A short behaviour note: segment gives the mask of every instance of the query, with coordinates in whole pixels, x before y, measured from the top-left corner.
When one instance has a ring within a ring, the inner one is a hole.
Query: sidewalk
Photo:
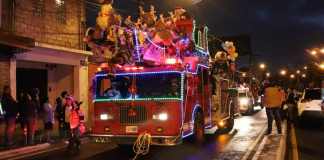
[[[253,160],[284,160],[285,156],[286,147],[287,129],[287,124],[285,120],[282,127],[284,129],[282,130],[282,134],[277,134],[277,132],[276,127],[273,127],[272,134],[264,136],[255,154],[252,159]]]
[[[67,147],[67,139],[59,138],[59,136],[58,123],[56,122],[53,127],[52,138],[53,142],[52,143],[48,143],[43,141],[43,133],[44,135],[43,122],[40,120],[38,120],[36,125],[36,129],[37,131],[35,137],[35,145],[26,145],[25,142],[25,137],[23,136],[23,132],[18,123],[16,126],[16,131],[14,135],[14,139],[15,145],[8,147],[7,148],[4,144],[4,139],[5,123],[3,122],[0,123],[0,145],[0,160],[9,160],[23,159],[29,157],[30,157],[44,153],[62,149]],[[82,143],[86,143],[90,140],[87,138],[82,138]]]
[[[17,124],[16,125],[16,130],[13,137],[14,145],[9,147],[5,146],[5,122],[3,121],[1,122],[0,123],[0,151],[10,150],[28,146],[24,143],[26,142],[26,138],[23,133],[23,131],[19,123]],[[44,125],[42,120],[37,120],[36,124],[35,141],[34,143],[35,145],[44,143],[44,135],[43,137],[44,131]],[[52,136],[52,140],[53,138],[54,142],[58,142],[62,140],[59,137],[58,122],[56,122],[53,127]]]

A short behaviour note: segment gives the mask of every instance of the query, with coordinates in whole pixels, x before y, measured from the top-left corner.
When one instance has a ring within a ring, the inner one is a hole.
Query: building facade
[[[84,50],[85,46],[83,42],[85,27],[85,13],[83,1],[76,0],[0,0],[1,27],[0,32],[0,73],[5,76],[0,77],[0,82],[1,92],[4,85],[10,85],[14,98],[22,92],[37,88],[40,90],[40,98],[48,97],[53,106],[55,103],[55,99],[59,96],[62,91],[67,91],[78,100],[83,102],[83,110],[88,111],[88,94],[89,90],[88,75],[88,66],[87,59],[92,53]],[[2,34],[9,38],[4,39]]]

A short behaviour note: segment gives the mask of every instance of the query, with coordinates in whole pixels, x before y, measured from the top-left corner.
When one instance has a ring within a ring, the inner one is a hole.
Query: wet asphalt
[[[235,121],[234,129],[228,134],[222,134],[207,135],[205,144],[198,145],[193,142],[192,138],[187,138],[182,144],[171,147],[163,147],[151,146],[149,154],[136,158],[139,160],[219,160],[239,160],[245,155],[249,148],[261,133],[266,124],[266,115],[264,110],[260,110],[251,115],[243,116],[238,117]],[[35,160],[75,160],[87,159],[90,160],[128,160],[133,158],[134,154],[132,150],[132,147],[128,146],[119,147],[115,144],[102,144],[89,143],[82,145],[79,153],[72,153],[64,149],[42,154],[29,158]]]

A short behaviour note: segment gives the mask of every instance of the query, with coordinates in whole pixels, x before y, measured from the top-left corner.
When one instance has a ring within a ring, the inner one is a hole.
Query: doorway
[[[21,68],[17,68],[16,73],[16,77],[17,87],[16,85],[17,91],[17,98],[21,92],[28,92],[32,90],[34,88],[38,88],[40,92],[39,97],[41,101],[42,102],[48,95],[47,89],[48,87],[48,74],[46,69],[37,69]]]

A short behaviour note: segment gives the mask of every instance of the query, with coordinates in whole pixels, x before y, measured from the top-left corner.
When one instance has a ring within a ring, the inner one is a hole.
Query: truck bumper
[[[137,137],[136,135],[114,135],[96,134],[90,134],[90,137],[94,142],[99,143],[109,143],[124,144],[128,145],[126,144],[132,145],[136,141]],[[172,146],[177,145],[182,143],[182,138],[177,136],[152,136],[151,144],[153,145],[164,146]]]

